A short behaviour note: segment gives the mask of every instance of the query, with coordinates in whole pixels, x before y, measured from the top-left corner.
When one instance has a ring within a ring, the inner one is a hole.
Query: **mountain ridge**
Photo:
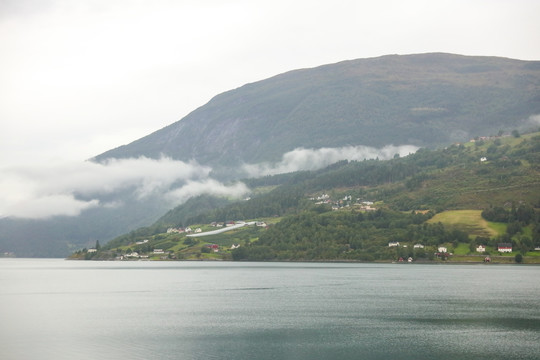
[[[109,158],[168,158],[201,164],[211,171],[209,180],[236,180],[247,175],[243,164],[266,164],[283,160],[285,154],[297,149],[345,148],[363,146],[381,149],[390,144],[430,148],[440,148],[475,137],[535,128],[540,125],[540,108],[540,61],[527,61],[493,57],[479,57],[440,53],[405,55],[390,55],[374,58],[349,60],[308,69],[293,70],[219,94],[180,120],[131,143],[96,156],[93,160],[106,165]],[[58,216],[48,219],[0,219],[0,252],[15,252],[17,256],[65,256],[68,252],[98,240],[103,244],[122,233],[153,223],[173,205],[155,197],[140,199],[136,192],[121,189],[111,193],[68,193],[77,200],[99,200],[101,206],[85,210],[78,217]]]
[[[380,146],[411,144],[424,147],[435,147],[485,134],[524,126],[527,118],[540,112],[540,62],[491,57],[474,57],[442,53],[410,55],[388,55],[374,58],[349,60],[308,69],[294,70],[236,88],[220,94],[182,119],[136,141],[96,156],[95,160],[102,161],[108,157],[167,156],[184,161],[195,160],[212,166],[242,162],[277,161],[284,153],[300,146],[314,148],[353,145]]]

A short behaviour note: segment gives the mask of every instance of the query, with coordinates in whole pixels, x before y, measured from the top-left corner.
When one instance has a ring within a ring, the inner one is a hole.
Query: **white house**
[[[388,247],[397,247],[399,246],[399,242],[395,241],[391,242],[389,242],[388,245]]]
[[[476,249],[476,252],[478,252],[482,253],[486,251],[486,247],[483,245],[478,245]]]
[[[424,245],[422,244],[416,244],[412,247],[415,249],[419,249],[417,248],[423,249],[424,247]]]
[[[497,248],[498,252],[505,253],[511,253],[512,251],[512,244],[510,243],[500,243]]]
[[[87,250],[88,253],[92,253],[97,252],[97,249],[93,248],[91,248]]]
[[[443,246],[439,246],[441,247],[438,247],[438,252],[445,253],[447,252],[447,248]]]
[[[155,254],[164,254],[164,250],[162,249],[154,249],[153,252]]]

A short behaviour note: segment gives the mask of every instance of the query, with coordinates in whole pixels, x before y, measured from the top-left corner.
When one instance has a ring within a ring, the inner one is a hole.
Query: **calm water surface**
[[[0,359],[12,360],[51,359],[386,359],[540,359],[540,267],[526,266],[466,265],[253,263],[193,262],[84,262],[57,260],[2,259],[0,263]]]

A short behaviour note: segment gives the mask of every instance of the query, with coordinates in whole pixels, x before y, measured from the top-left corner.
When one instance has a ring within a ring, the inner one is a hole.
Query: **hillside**
[[[111,157],[117,158],[145,156],[158,158],[162,154],[185,161],[194,159],[201,163],[216,166],[279,160],[284,153],[299,147],[312,148],[360,145],[379,147],[390,144],[398,145],[409,144],[421,147],[433,147],[466,141],[471,138],[530,126],[529,117],[540,113],[540,62],[521,61],[494,57],[473,57],[438,53],[404,56],[392,55],[375,58],[352,60],[310,69],[296,70],[238,88],[219,95],[181,120],[132,143],[109,151],[96,157],[98,161]]]
[[[235,181],[242,177],[257,176],[246,170],[249,163],[257,171],[285,159],[288,151],[302,147],[340,152],[340,157],[325,164],[347,158],[341,150],[348,149],[347,156],[361,153],[355,146],[374,146],[376,151],[353,159],[375,159],[387,145],[408,145],[404,149],[423,147],[418,156],[432,156],[431,150],[473,138],[538,127],[540,108],[540,62],[491,57],[477,57],[435,53],[414,55],[390,55],[376,58],[352,60],[318,67],[291,71],[220,94],[179,121],[143,138],[95,157],[103,165],[110,163],[105,159],[134,157],[159,158],[166,156],[211,167],[208,183]],[[188,193],[175,203],[167,202],[158,195],[144,198],[129,186],[104,194],[98,188],[94,193],[74,192],[75,200],[97,200],[101,206],[88,209],[77,216],[57,216],[45,219],[0,218],[0,251],[24,257],[64,257],[75,249],[88,246],[98,240],[103,244],[124,233],[153,223],[165,212],[193,195]],[[457,180],[449,185],[433,171],[428,175],[417,171],[419,165],[400,162],[381,163],[373,161],[341,163],[322,171],[245,180],[254,191],[254,200],[278,185],[295,183],[314,192],[336,187],[332,171],[338,171],[343,179],[342,187],[383,185],[372,197],[379,198],[381,193],[393,196],[393,205],[401,209],[422,208],[438,202],[440,208],[468,201],[472,205],[508,192],[478,191],[459,180],[468,176],[458,167],[449,175]],[[492,163],[480,169],[486,173],[483,186],[508,187],[498,175],[501,170],[508,172],[507,166]],[[406,178],[408,189],[429,180],[435,191],[403,192],[397,182]],[[176,221],[184,222],[206,210],[198,202],[193,209],[186,210]],[[284,213],[292,206],[275,203],[273,207],[260,205],[271,216]],[[453,162],[451,147],[432,167],[443,167]],[[163,194],[173,192],[186,183],[180,181],[163,190]],[[452,195],[465,189],[474,190],[458,199]],[[234,204],[235,214],[245,216]],[[359,197],[372,195],[358,190]],[[305,164],[294,169],[311,169]],[[379,157],[387,160],[392,154]],[[294,171],[285,167],[283,172]],[[133,172],[145,172],[138,168]]]
[[[149,251],[154,247],[164,248],[172,258],[185,259],[286,260],[340,260],[385,261],[413,255],[425,261],[433,260],[433,254],[439,246],[447,247],[460,256],[469,256],[467,261],[484,259],[474,254],[474,246],[482,244],[494,255],[498,243],[512,243],[515,250],[528,257],[529,262],[537,258],[533,248],[540,247],[540,214],[533,209],[540,207],[540,133],[511,137],[497,137],[438,150],[424,150],[409,156],[386,161],[341,162],[319,171],[276,176],[252,181],[252,186],[274,184],[273,188],[250,200],[221,206],[209,211],[189,216],[184,205],[172,210],[152,227],[137,230],[113,240],[98,254],[98,258],[116,257],[129,250]],[[215,229],[216,223],[226,223],[232,220],[250,220],[273,224],[269,228],[247,227],[203,238],[189,237],[183,232],[164,233],[167,228],[201,228],[203,232]],[[225,248],[218,254],[205,252],[209,243]],[[144,249],[132,245],[144,239],[149,240]],[[389,242],[399,242],[409,247],[389,248]],[[209,199],[200,199],[206,209]],[[423,245],[422,250],[412,248],[418,243]],[[507,255],[499,261],[511,261]],[[242,245],[231,251],[232,244]],[[188,207],[193,210],[197,199]]]

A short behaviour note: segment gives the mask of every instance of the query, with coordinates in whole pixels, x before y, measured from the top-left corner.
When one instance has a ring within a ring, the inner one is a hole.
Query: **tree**
[[[100,250],[101,246],[100,245],[99,240],[97,240],[95,245],[95,249],[98,250]]]
[[[518,130],[514,130],[511,132],[512,136],[514,136],[515,138],[519,138],[520,136],[520,134]]]
[[[506,231],[510,236],[517,234],[517,233],[522,231],[522,228],[520,223],[516,221],[513,221],[507,225],[507,229]]]
[[[523,261],[523,256],[521,254],[517,254],[515,257],[515,262],[518,263],[522,263]]]

